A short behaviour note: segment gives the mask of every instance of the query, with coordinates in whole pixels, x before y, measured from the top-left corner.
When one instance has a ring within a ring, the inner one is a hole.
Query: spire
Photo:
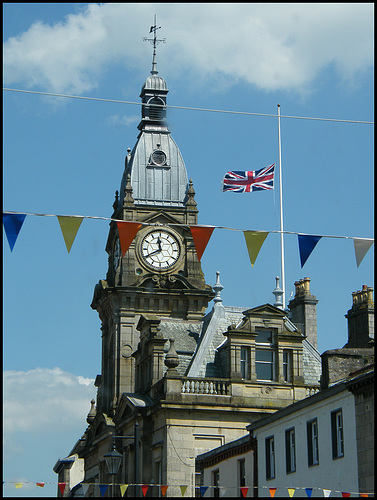
[[[153,46],[153,52],[152,67],[151,74],[154,75],[158,74],[157,68],[156,55],[156,48],[157,44],[161,42],[166,43],[166,38],[161,39],[157,39],[157,37],[156,33],[158,29],[161,29],[161,27],[157,27],[156,18],[156,14],[154,17],[154,25],[150,27],[150,29],[149,33],[154,33],[154,37],[153,38],[149,38],[143,37],[143,41],[149,41]]]

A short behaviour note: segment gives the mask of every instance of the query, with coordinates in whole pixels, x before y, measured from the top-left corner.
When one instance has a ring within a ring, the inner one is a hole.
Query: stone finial
[[[91,407],[86,419],[89,424],[90,424],[94,421],[96,414],[95,401],[93,398],[91,401]]]
[[[195,196],[195,191],[193,187],[193,182],[192,178],[190,178],[189,183],[189,187],[187,191],[187,196],[188,198],[186,204],[188,206],[197,206],[197,204],[194,198]]]
[[[214,298],[214,302],[217,303],[222,303],[221,292],[224,288],[221,284],[219,279],[220,273],[220,271],[216,271],[216,282],[213,288],[216,294]]]
[[[133,189],[132,188],[130,179],[130,175],[128,173],[127,178],[127,180],[125,190],[124,189],[125,194],[123,202],[123,206],[134,203],[134,200],[132,196]]]
[[[125,158],[125,169],[126,171],[130,163],[131,159],[131,148],[127,148],[127,154]]]
[[[172,339],[169,339],[170,343],[170,347],[169,350],[165,356],[165,365],[167,366],[168,370],[175,370],[178,365],[179,365],[179,359],[174,345],[175,339],[171,338]]]
[[[275,278],[276,282],[276,286],[272,293],[275,295],[275,301],[274,306],[283,310],[283,301],[282,303],[283,290],[280,288],[279,283],[280,278],[278,276]]]
[[[115,192],[115,198],[114,202],[112,206],[113,206],[113,207],[115,213],[118,207],[119,201],[119,193],[117,189]]]

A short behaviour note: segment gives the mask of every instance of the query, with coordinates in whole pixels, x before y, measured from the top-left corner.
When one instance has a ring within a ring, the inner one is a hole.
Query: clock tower
[[[158,75],[156,60],[156,26],[154,30],[152,71],[142,87],[140,96],[142,104],[138,138],[134,150],[128,149],[120,189],[120,193],[116,192],[106,249],[108,256],[108,268],[106,280],[100,280],[95,289],[91,307],[98,311],[102,324],[102,366],[101,375],[97,377],[98,395],[97,408],[111,417],[122,394],[135,392],[135,359],[133,355],[138,347],[140,332],[136,329],[141,315],[151,315],[179,320],[202,321],[208,304],[215,295],[211,287],[206,284],[189,226],[198,224],[198,212],[192,180],[188,181],[187,172],[180,150],[172,137],[166,121],[166,99],[168,90],[166,81]],[[117,221],[138,223],[140,227],[126,253],[122,255]]]

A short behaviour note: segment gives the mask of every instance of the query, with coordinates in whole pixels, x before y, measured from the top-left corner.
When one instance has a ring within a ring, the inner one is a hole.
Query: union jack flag
[[[226,173],[223,180],[223,191],[233,191],[239,193],[273,189],[274,175],[274,171],[275,163],[269,166],[255,171],[231,171]]]

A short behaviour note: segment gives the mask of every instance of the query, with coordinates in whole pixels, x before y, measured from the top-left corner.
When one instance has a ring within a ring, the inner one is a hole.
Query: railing
[[[229,395],[229,387],[230,383],[222,380],[195,379],[190,380],[184,380],[182,384],[181,393],[184,394],[192,394],[215,395]]]
[[[306,393],[307,397],[315,394],[320,391],[320,387],[316,387],[310,386],[311,387],[306,387]]]

